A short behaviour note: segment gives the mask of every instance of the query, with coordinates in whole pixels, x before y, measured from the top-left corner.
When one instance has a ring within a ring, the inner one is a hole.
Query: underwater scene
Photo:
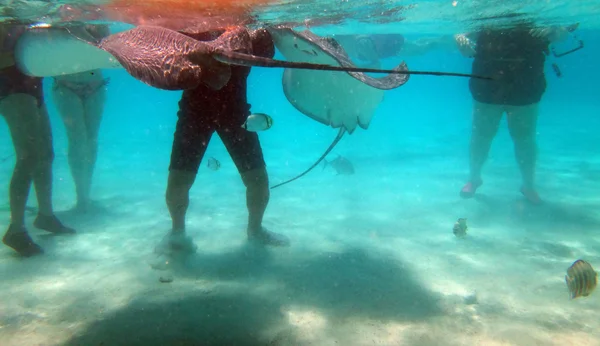
[[[450,345],[600,345],[600,292],[596,292],[600,262],[600,68],[600,5],[598,1],[287,0],[19,0],[0,3],[0,219],[0,345],[115,345]]]

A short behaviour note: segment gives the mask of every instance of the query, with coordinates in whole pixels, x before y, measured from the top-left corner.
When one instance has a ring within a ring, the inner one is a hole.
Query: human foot
[[[482,181],[480,180],[474,180],[467,182],[463,187],[460,192],[460,196],[463,198],[472,198],[474,195],[477,189],[482,185]]]
[[[542,201],[535,189],[531,188],[521,187],[521,192],[527,200],[529,202],[534,205],[538,205],[542,204]]]
[[[290,240],[284,235],[268,231],[266,228],[262,227],[258,230],[253,231],[249,229],[247,233],[249,241],[254,241],[260,243],[264,245],[275,246],[290,246]]]
[[[192,237],[186,236],[184,232],[172,232],[172,231],[167,234],[155,248],[155,253],[160,254],[185,253],[196,253],[197,247],[193,242]]]
[[[18,226],[10,225],[9,228],[3,238],[3,243],[13,249],[22,256],[27,257],[44,253],[43,249],[32,240],[23,226]]]
[[[41,229],[52,233],[59,234],[72,234],[76,233],[75,230],[62,224],[55,215],[48,216],[48,215],[39,214],[34,222],[34,226],[39,229]]]

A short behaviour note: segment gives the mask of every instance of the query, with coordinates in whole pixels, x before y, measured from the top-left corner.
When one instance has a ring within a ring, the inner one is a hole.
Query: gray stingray
[[[268,28],[276,46],[288,60],[284,61],[252,55],[252,35],[261,35],[262,30],[250,30],[243,26],[229,29],[213,41],[199,41],[183,33],[160,27],[140,26],[107,37],[97,42],[89,42],[113,55],[132,76],[154,87],[170,90],[192,89],[203,83],[217,91],[227,84],[231,75],[230,65],[254,66],[284,68],[283,86],[286,97],[302,113],[322,123],[340,129],[334,141],[317,162],[297,177],[272,187],[277,187],[299,178],[318,165],[340,140],[346,131],[352,133],[358,125],[364,129],[368,127],[374,112],[383,97],[383,90],[396,88],[406,83],[409,74],[461,76],[490,79],[466,74],[422,71],[408,71],[404,62],[391,70],[356,67],[350,60],[344,50],[335,40],[322,38],[307,31],[299,33],[287,28]],[[368,76],[367,72],[389,74],[381,79]]]
[[[359,126],[364,129],[368,128],[375,111],[384,97],[384,91],[401,86],[408,81],[408,74],[390,74],[382,78],[374,78],[360,72],[350,72],[343,74],[329,71],[285,69],[282,82],[284,93],[289,102],[300,112],[315,120],[340,130],[334,140],[317,161],[302,173],[295,177],[271,187],[272,189],[283,185],[302,177],[316,167],[335,147],[346,132],[351,133]],[[269,30],[277,47],[287,60],[296,62],[305,61],[313,63],[345,67],[355,67],[342,47],[333,39],[320,37],[308,31],[297,32],[287,28],[276,29],[270,28]],[[407,66],[403,61],[393,70],[400,71],[407,71]]]

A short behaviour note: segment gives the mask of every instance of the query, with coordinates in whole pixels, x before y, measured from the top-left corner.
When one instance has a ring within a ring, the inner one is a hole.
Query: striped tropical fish
[[[585,297],[593,292],[597,285],[597,274],[590,264],[583,260],[579,259],[572,264],[568,269],[565,278],[572,300],[579,297]]]

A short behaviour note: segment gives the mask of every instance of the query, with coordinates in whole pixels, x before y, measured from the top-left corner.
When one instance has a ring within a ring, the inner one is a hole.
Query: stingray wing
[[[301,32],[297,32],[289,28],[269,28],[277,46],[284,56],[291,61],[305,61],[314,62],[320,59],[314,59],[294,60],[294,56],[301,59],[293,50],[300,50],[307,54],[316,58],[318,54],[324,54],[329,56],[333,60],[329,60],[330,64],[347,68],[356,68],[356,66],[351,60],[341,45],[335,40],[331,38],[323,38],[307,30]],[[396,72],[408,72],[407,64],[402,62],[393,69],[396,73],[391,73],[382,78],[374,78],[362,72],[358,72],[348,71],[347,73],[361,82],[377,89],[388,90],[400,87],[408,81],[409,74],[398,73]]]
[[[331,71],[286,69],[283,75],[283,87],[286,97],[293,106],[308,117],[334,128],[345,128],[350,134],[359,126],[366,129],[369,125],[377,107],[383,99],[385,89],[389,89],[403,85],[408,80],[408,75],[391,74],[383,78],[374,78],[359,72],[349,72],[343,73]],[[331,40],[326,40],[306,31],[300,34],[286,28],[284,29],[270,29],[276,45],[287,60],[297,62],[307,62],[318,64],[344,67],[355,67],[351,62],[341,47]],[[404,64],[399,69],[406,68]]]
[[[209,42],[201,42],[175,31],[159,27],[145,26],[138,27],[106,37],[99,43],[98,47],[112,54],[132,76],[150,85],[161,89],[172,90],[178,90],[195,88],[201,83],[205,83],[215,89],[221,89],[228,81],[231,74],[230,67],[212,58],[211,55],[216,48]]]

